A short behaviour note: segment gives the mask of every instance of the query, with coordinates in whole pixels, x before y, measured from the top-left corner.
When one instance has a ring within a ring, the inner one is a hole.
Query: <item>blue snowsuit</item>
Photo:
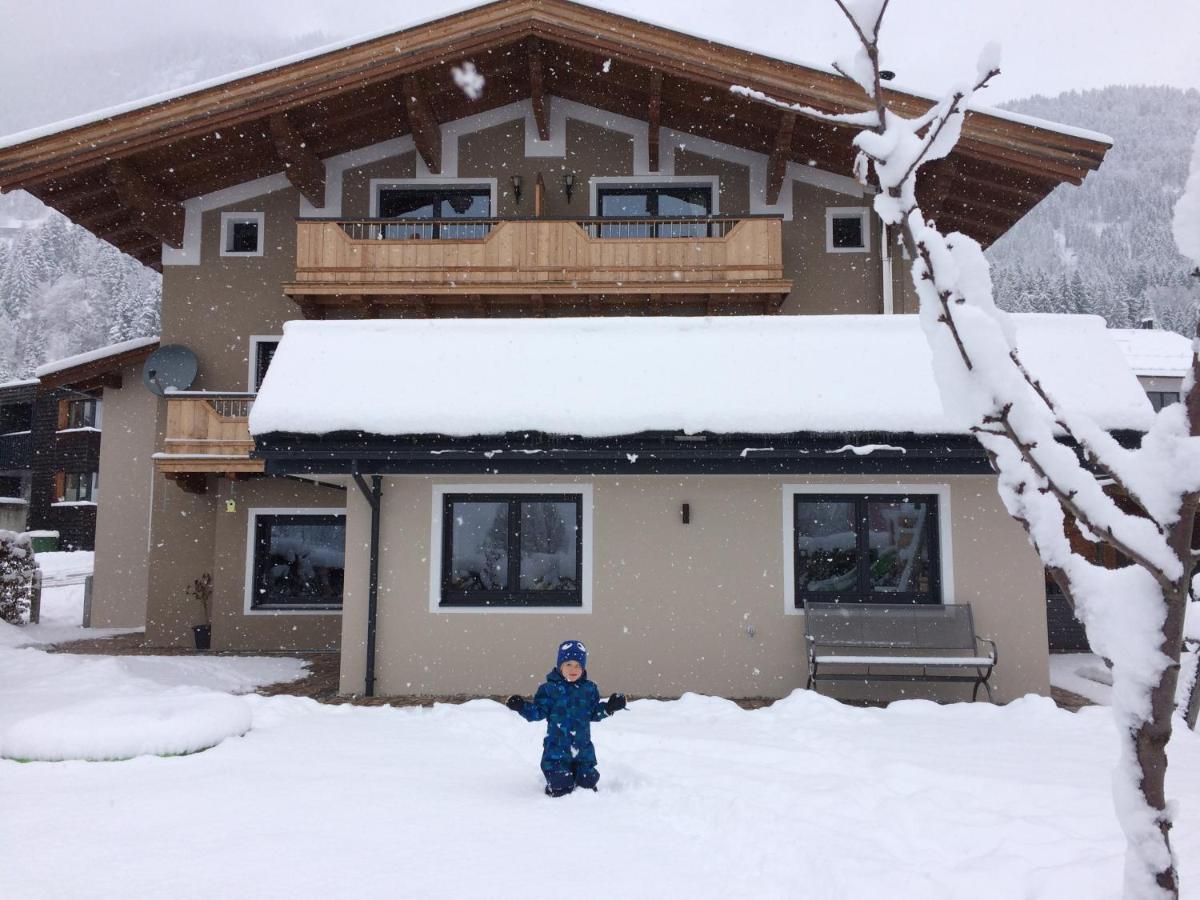
[[[599,721],[610,716],[600,699],[598,688],[587,677],[586,671],[575,683],[568,682],[557,669],[548,673],[546,682],[539,687],[533,700],[525,702],[519,713],[528,721],[548,720],[541,767],[550,790],[563,791],[574,785],[589,789],[595,787],[599,779],[595,749],[590,737],[590,723]]]

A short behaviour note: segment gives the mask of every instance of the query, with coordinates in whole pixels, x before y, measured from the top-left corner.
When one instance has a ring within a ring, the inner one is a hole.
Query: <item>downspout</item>
[[[380,516],[382,481],[381,475],[372,475],[370,489],[361,475],[356,472],[352,476],[371,509],[371,519],[369,567],[368,612],[366,651],[365,696],[373,698],[375,689],[375,669],[377,618]]]
[[[883,286],[883,314],[890,315],[894,313],[893,276],[892,258],[890,252],[890,230],[888,225],[883,223],[881,233],[881,259]]]

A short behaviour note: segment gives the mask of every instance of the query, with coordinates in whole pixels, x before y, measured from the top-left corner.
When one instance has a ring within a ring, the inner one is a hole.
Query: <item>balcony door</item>
[[[383,225],[381,237],[391,240],[414,239],[443,239],[460,240],[481,239],[487,235],[491,223],[479,221],[491,217],[491,193],[488,187],[383,187],[378,190],[378,219],[404,220],[402,223]]]
[[[685,220],[711,217],[713,207],[712,188],[705,186],[670,185],[638,186],[599,187],[597,191],[597,206],[600,217],[617,221],[602,224],[599,236],[636,238],[641,237],[671,238],[676,237],[709,237],[709,223]],[[664,219],[685,221],[638,221],[639,219],[658,220]]]

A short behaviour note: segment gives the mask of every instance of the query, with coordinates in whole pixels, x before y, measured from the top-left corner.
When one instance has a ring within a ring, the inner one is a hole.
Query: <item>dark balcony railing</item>
[[[675,239],[724,238],[744,217],[633,217],[627,218],[592,217],[583,219],[449,219],[403,220],[392,219],[348,220],[337,222],[351,240],[453,240],[457,241],[484,240],[501,222],[549,222],[572,221],[580,227],[589,238],[630,239]]]
[[[0,470],[27,470],[31,468],[32,454],[32,444],[30,431],[23,431],[0,435]]]

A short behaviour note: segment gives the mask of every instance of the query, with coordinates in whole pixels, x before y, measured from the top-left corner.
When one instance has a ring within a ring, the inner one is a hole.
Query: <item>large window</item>
[[[1175,403],[1181,402],[1181,393],[1177,391],[1151,391],[1146,392],[1151,402],[1153,409],[1157,412],[1165,407]]]
[[[378,218],[404,220],[404,224],[387,224],[380,235],[387,239],[481,239],[487,235],[490,227],[488,223],[455,220],[485,219],[491,216],[491,193],[489,187],[395,187],[381,186],[378,191]]]
[[[441,606],[582,606],[582,496],[577,494],[490,494],[445,494],[442,498],[442,527]]]
[[[344,578],[345,516],[338,514],[286,514],[253,514],[253,571],[250,604],[252,610],[336,610],[342,607]]]
[[[795,602],[798,608],[806,600],[889,603],[940,603],[937,497],[933,496],[895,495],[858,496],[797,494],[794,499]]]
[[[83,473],[57,473],[56,478],[56,503],[95,503],[98,499],[98,472],[85,472]]]
[[[59,418],[59,430],[86,428],[98,428],[100,420],[100,401],[96,399],[73,399],[60,401]]]
[[[597,211],[602,218],[633,220],[645,218],[702,218],[711,216],[713,207],[712,187],[706,186],[668,185],[597,187]],[[599,235],[609,237],[709,237],[709,222],[632,222],[626,221],[602,225]]]

